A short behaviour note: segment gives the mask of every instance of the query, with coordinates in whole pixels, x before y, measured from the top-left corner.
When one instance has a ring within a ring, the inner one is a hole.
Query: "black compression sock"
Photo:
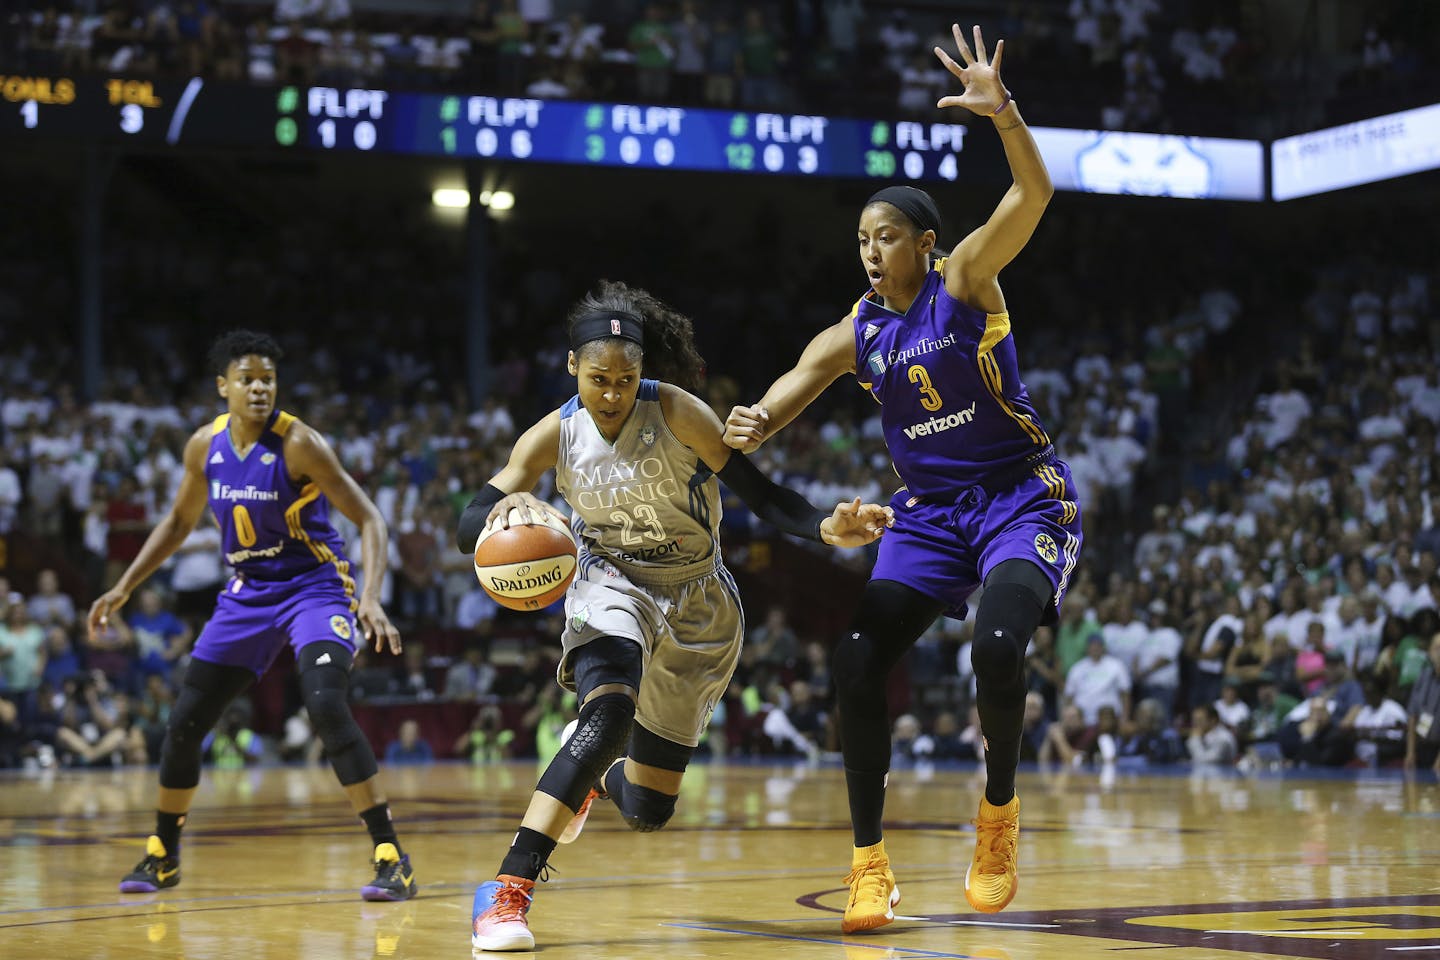
[[[1020,743],[1018,739],[1011,741],[1002,741],[988,738],[985,756],[987,775],[985,799],[995,806],[1004,806],[1014,797],[1016,768],[1018,763]]]
[[[398,853],[404,854],[399,845],[398,837],[394,828],[388,803],[381,803],[362,811],[359,815],[371,836],[373,846],[388,842],[395,845]]]
[[[521,827],[517,833],[510,849],[500,867],[499,874],[519,877],[531,880],[537,880],[547,864],[548,858],[557,846],[557,841],[529,828]]]
[[[164,846],[168,856],[174,858],[179,856],[180,836],[187,815],[183,813],[179,814],[169,813],[157,810],[156,825],[156,835]]]

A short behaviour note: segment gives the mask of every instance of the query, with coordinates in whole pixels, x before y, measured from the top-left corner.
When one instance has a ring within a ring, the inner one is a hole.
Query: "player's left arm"
[[[388,531],[383,517],[374,503],[340,463],[332,448],[319,433],[298,420],[285,434],[283,452],[292,476],[302,484],[313,481],[327,499],[359,528],[361,534],[363,582],[356,615],[365,639],[373,642],[375,651],[380,652],[387,647],[396,655],[402,651],[401,636],[381,606],[379,599],[388,560]]]
[[[859,498],[838,504],[829,516],[818,510],[803,496],[770,480],[743,454],[730,448],[724,441],[724,427],[710,407],[688,392],[662,382],[659,386],[662,409],[668,426],[677,439],[688,447],[760,517],[786,533],[840,547],[862,546],[878,538],[894,520],[889,508],[875,504],[862,504]]]
[[[957,63],[940,47],[934,48],[938,58],[964,86],[963,95],[941,98],[938,107],[961,106],[980,116],[990,116],[1000,137],[1014,181],[986,223],[970,233],[954,247],[944,266],[945,289],[957,300],[991,313],[1004,312],[1005,304],[997,279],[999,272],[1015,258],[1030,239],[1053,193],[1053,186],[1039,149],[1016,104],[1000,79],[1000,71],[1004,40],[998,42],[992,59],[988,57],[979,26],[974,26],[975,54],[971,52],[957,24],[951,28],[963,66]]]

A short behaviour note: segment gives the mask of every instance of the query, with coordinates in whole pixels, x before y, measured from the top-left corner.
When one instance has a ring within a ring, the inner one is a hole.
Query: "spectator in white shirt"
[[[1112,706],[1120,718],[1129,718],[1131,682],[1129,672],[1120,660],[1107,654],[1103,636],[1095,634],[1088,640],[1086,657],[1076,662],[1067,674],[1064,694],[1066,701],[1078,707],[1086,723],[1092,725],[1097,724],[1100,707],[1107,705]]]
[[[1157,599],[1149,604],[1147,635],[1134,660],[1133,683],[1139,699],[1154,699],[1163,708],[1166,721],[1171,716],[1180,681],[1179,661],[1184,641],[1179,631],[1173,626],[1165,601]]]
[[[1193,763],[1197,765],[1220,765],[1233,763],[1236,758],[1238,747],[1235,737],[1220,721],[1219,714],[1213,704],[1205,704],[1195,708],[1192,713],[1192,731],[1187,741],[1187,748]]]
[[[18,506],[23,496],[18,474],[8,466],[4,450],[0,448],[0,534],[7,534],[13,529],[18,512]]]
[[[1219,719],[1225,727],[1238,737],[1247,729],[1251,714],[1250,706],[1239,697],[1239,683],[1232,679],[1226,679],[1222,688],[1221,698],[1213,704]]]
[[[1406,752],[1405,739],[1408,721],[1407,711],[1400,703],[1386,697],[1383,685],[1372,677],[1363,682],[1365,702],[1353,708],[1341,722],[1341,728],[1352,730],[1355,740],[1355,756],[1372,766],[1402,758]]]
[[[72,599],[68,594],[60,592],[58,576],[54,570],[46,569],[39,572],[37,579],[37,592],[29,598],[28,605],[31,619],[43,628],[47,629],[52,626],[59,626],[68,629],[74,625],[76,614]]]

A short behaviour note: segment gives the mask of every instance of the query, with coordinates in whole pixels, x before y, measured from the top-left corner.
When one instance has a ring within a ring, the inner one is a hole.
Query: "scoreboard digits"
[[[875,121],[823,116],[496,96],[394,92],[383,89],[292,85],[270,88],[179,80],[0,76],[0,136],[55,136],[117,141],[390,153],[582,165],[809,176],[926,180],[1004,173],[999,149],[989,144],[971,163],[963,124]]]

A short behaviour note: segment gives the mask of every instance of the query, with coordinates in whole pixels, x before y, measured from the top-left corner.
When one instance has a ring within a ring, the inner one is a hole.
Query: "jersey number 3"
[[[934,388],[927,370],[922,365],[914,364],[909,366],[907,376],[910,382],[917,384],[921,399],[921,404],[924,409],[931,412],[938,411],[943,405],[943,400]]]

